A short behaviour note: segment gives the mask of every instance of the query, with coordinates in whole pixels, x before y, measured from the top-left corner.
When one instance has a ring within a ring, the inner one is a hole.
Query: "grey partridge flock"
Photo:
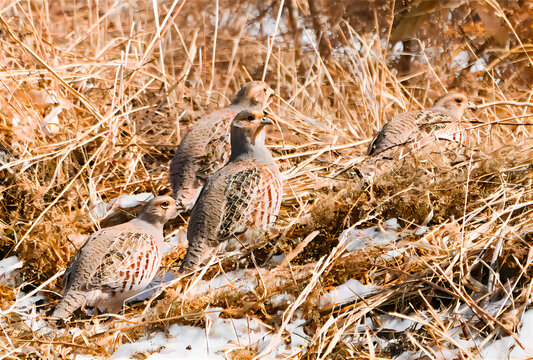
[[[280,210],[282,198],[282,178],[277,164],[265,144],[266,127],[274,122],[265,116],[264,110],[268,105],[273,92],[265,82],[250,82],[239,91],[229,106],[212,112],[196,122],[180,143],[170,164],[170,179],[174,196],[159,196],[150,201],[138,217],[126,223],[103,229],[94,233],[77,253],[65,273],[63,297],[52,314],[54,318],[65,318],[81,306],[96,306],[113,313],[120,311],[124,301],[142,291],[156,275],[160,267],[164,224],[180,212],[192,208],[188,225],[186,254],[181,265],[181,272],[185,274],[202,266],[213,256],[233,260],[247,255],[264,243],[264,233],[272,226]],[[395,116],[380,130],[368,148],[368,160],[397,158],[406,146],[411,151],[422,148],[432,143],[443,142],[443,146],[462,144],[465,139],[465,127],[461,120],[466,109],[475,107],[464,94],[450,92],[438,98],[429,110],[406,112]]]

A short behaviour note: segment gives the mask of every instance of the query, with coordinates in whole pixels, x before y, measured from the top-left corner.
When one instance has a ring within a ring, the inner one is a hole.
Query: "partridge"
[[[194,270],[205,263],[213,254],[221,254],[225,257],[244,256],[261,245],[261,236],[272,224],[279,213],[282,195],[282,181],[278,166],[265,145],[265,126],[274,123],[261,112],[251,111],[243,111],[236,116],[231,125],[231,157],[228,163],[209,178],[192,210],[187,232],[188,246],[186,255],[182,263],[182,271]]]
[[[230,128],[233,118],[240,112],[245,110],[252,111],[263,111],[274,92],[265,82],[254,81],[246,84],[237,94],[229,106],[215,111],[202,118],[193,126],[180,143],[170,164],[170,178],[174,196],[184,209],[190,209],[194,203],[202,187],[210,176],[224,165],[229,159],[231,154],[230,139]]]
[[[158,272],[162,256],[161,250],[163,243],[163,227],[166,222],[177,215],[178,208],[175,200],[169,196],[161,196],[153,199],[148,203],[138,217],[126,223],[103,229],[94,233],[90,237],[77,253],[65,273],[64,280],[63,298],[53,311],[52,316],[56,318],[64,318],[80,307],[87,305],[106,309],[111,313],[119,312],[125,300],[141,292],[150,282]]]
[[[368,149],[368,155],[373,156],[379,155],[385,157],[394,152],[399,147],[405,144],[422,141],[421,147],[432,140],[442,140],[455,144],[464,142],[465,130],[461,123],[461,120],[465,111],[469,108],[474,109],[477,107],[463,94],[455,92],[450,92],[438,98],[429,110],[407,112],[396,115],[384,126],[371,143]]]

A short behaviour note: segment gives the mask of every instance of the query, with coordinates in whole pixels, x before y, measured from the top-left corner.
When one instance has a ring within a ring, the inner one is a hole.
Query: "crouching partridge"
[[[443,140],[455,143],[462,143],[464,140],[464,132],[465,128],[461,122],[464,112],[468,109],[474,109],[477,107],[463,94],[455,92],[450,92],[438,98],[429,110],[415,111],[402,113],[395,116],[381,129],[368,148],[368,155],[374,156],[383,153],[391,152],[400,146],[409,143],[432,137],[436,140]]]
[[[187,252],[182,264],[182,271],[192,271],[205,264],[212,255],[217,254],[223,257],[242,257],[261,245],[261,236],[272,224],[279,213],[282,195],[282,181],[278,166],[265,145],[265,126],[274,123],[261,112],[253,111],[243,111],[236,116],[231,125],[231,157],[228,163],[209,178],[192,210],[187,233],[188,245]]]
[[[161,249],[163,242],[163,227],[166,222],[177,215],[178,208],[175,200],[169,196],[161,196],[153,199],[148,203],[138,217],[126,223],[100,230],[91,235],[75,256],[65,273],[64,280],[63,298],[58,304],[51,315],[56,318],[65,318],[80,307],[88,305],[98,307],[112,313],[118,313],[122,307],[125,300],[141,292],[148,285],[158,272],[162,258]]]
[[[370,156],[358,167],[364,178],[371,178],[388,170],[395,165],[390,160],[403,158],[407,154],[414,154],[423,159],[428,159],[440,166],[445,166],[447,159],[441,156],[443,152],[453,149],[455,153],[453,157],[463,157],[464,148],[469,146],[467,124],[461,120],[466,109],[476,109],[475,105],[463,94],[455,92],[450,92],[438,98],[429,110],[414,111],[401,113],[395,116],[387,123],[383,127],[372,141],[366,153]]]

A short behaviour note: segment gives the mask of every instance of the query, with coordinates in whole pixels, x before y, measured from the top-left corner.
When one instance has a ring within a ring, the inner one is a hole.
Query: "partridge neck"
[[[449,116],[453,118],[457,121],[460,121],[462,117],[462,114],[458,114],[459,111],[456,108],[455,111],[452,110],[442,106],[433,106],[431,109],[432,111],[441,113],[447,116]]]
[[[231,154],[230,161],[234,161],[241,158],[252,158],[267,163],[272,162],[273,159],[269,151],[264,144],[265,138],[265,130],[263,127],[254,139],[248,134],[246,134],[240,129],[234,129],[231,134]]]
[[[141,214],[132,220],[131,219],[131,223],[138,225],[144,228],[148,228],[152,229],[156,231],[162,231],[164,224],[164,222],[157,216],[148,212],[143,211]]]

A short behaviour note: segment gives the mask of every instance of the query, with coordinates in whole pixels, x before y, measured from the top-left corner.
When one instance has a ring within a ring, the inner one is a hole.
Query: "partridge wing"
[[[173,159],[170,165],[170,176],[174,193],[180,196],[182,192],[192,192],[187,196],[192,197],[195,192],[190,188],[196,188],[203,185],[206,179],[224,163],[224,159],[229,159],[230,148],[229,141],[229,130],[232,118],[236,115],[233,111],[226,109],[219,109],[203,117],[194,125],[183,139],[177,149]]]
[[[417,132],[417,119],[422,112],[408,112],[406,113],[402,113],[395,116],[387,123],[383,127],[371,143],[368,150],[368,155],[375,155],[388,150],[393,150],[402,145],[407,143],[412,136]]]
[[[231,174],[228,178],[224,194],[225,202],[221,220],[217,230],[217,238],[219,241],[241,233],[245,231],[251,219],[251,214],[254,210],[255,202],[258,194],[259,186],[261,179],[261,168],[250,168]]]
[[[205,148],[205,152],[202,156],[198,156],[195,161],[197,168],[196,177],[204,182],[224,164],[228,161],[231,153],[230,142],[230,136],[228,132],[222,133],[211,139]]]
[[[154,239],[146,233],[125,231],[118,234],[98,265],[92,273],[88,284],[88,288],[107,289],[121,291],[129,291],[139,281],[139,277],[142,277],[146,269],[148,257],[142,256],[144,252],[150,251],[150,249],[154,244]]]

